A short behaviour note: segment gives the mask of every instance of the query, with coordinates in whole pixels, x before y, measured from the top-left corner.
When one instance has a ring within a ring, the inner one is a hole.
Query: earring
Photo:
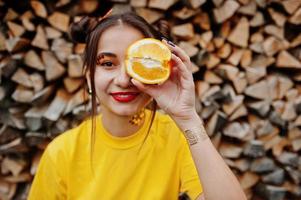
[[[92,95],[92,91],[89,87],[88,92],[89,93],[87,94]]]
[[[138,125],[137,126],[141,124],[145,116],[145,109],[144,107],[141,111],[134,115],[132,117],[129,121],[129,123],[130,123],[134,125]]]

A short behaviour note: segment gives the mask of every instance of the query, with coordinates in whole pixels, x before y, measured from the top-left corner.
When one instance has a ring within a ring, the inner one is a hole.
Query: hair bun
[[[89,17],[90,16],[86,16],[81,19],[81,20],[77,22],[73,22],[70,27],[70,34],[71,38],[74,42],[81,43],[85,43],[86,41],[86,39],[89,34],[96,26],[98,22],[99,21],[95,18]]]

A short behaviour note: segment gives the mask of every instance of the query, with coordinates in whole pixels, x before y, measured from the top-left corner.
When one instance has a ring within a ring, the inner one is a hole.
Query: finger
[[[167,45],[172,52],[173,53],[179,57],[183,62],[190,62],[190,58],[183,49],[182,49],[170,41],[168,41],[165,39],[161,40]]]
[[[154,96],[154,92],[153,92],[155,87],[157,86],[155,85],[150,85],[144,84],[139,81],[136,80],[132,78],[131,81],[139,90],[143,92],[148,94],[153,97]]]
[[[173,67],[179,68],[178,69],[181,75],[184,79],[189,80],[192,78],[192,74],[191,73],[179,57],[174,54],[172,54]]]

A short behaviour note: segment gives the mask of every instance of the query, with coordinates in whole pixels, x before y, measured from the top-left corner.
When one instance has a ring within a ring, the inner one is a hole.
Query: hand
[[[132,83],[140,90],[148,94],[154,98],[158,104],[158,106],[174,119],[184,120],[188,120],[195,111],[195,87],[192,74],[189,70],[189,67],[191,67],[191,62],[189,56],[182,49],[177,46],[169,43],[165,40],[161,40],[168,46],[172,53],[171,64],[171,74],[168,80],[163,83],[159,85],[150,85],[144,84],[136,80],[132,79]]]

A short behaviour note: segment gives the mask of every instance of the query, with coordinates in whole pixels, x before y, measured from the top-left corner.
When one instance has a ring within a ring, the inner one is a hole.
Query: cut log
[[[62,32],[59,31],[51,27],[48,26],[46,27],[45,28],[46,37],[49,39],[53,39],[58,38],[62,36]]]
[[[263,16],[262,12],[258,11],[258,13],[257,11],[255,15],[250,21],[250,26],[252,27],[256,27],[264,25],[265,23],[264,14]]]
[[[14,38],[9,39],[5,41],[5,45],[7,50],[8,51],[12,53],[16,52],[23,49],[28,46],[29,46],[30,42],[28,39],[18,37],[14,37]]]
[[[251,140],[253,141],[248,142],[245,147],[244,150],[243,154],[249,157],[254,158],[262,157],[266,154],[265,153],[264,147],[262,141],[255,140]]]
[[[276,169],[276,170],[263,176],[262,181],[263,179],[263,182],[268,184],[279,185],[283,184],[283,183],[285,179],[285,173],[283,169]]]
[[[247,189],[251,188],[260,180],[260,176],[254,173],[250,172],[247,172],[243,174],[244,175],[240,177],[239,180],[241,186],[244,190]]]
[[[276,37],[281,40],[284,40],[284,28],[276,26],[277,25],[268,25],[264,27],[264,32],[271,35]]]
[[[83,73],[83,65],[82,58],[78,55],[70,55],[68,58],[68,75],[73,78],[83,77],[81,76],[85,75]]]
[[[31,67],[40,71],[44,71],[45,69],[45,67],[41,60],[39,55],[37,55],[37,53],[33,50],[31,50],[27,52],[25,56],[24,61],[27,66]]]
[[[240,49],[233,48],[232,54],[231,55],[227,60],[227,62],[235,66],[237,66],[239,63],[241,59],[244,52],[244,50]]]
[[[137,8],[135,9],[137,13],[145,19],[149,23],[153,23],[157,21],[161,18],[163,18],[164,14],[161,12],[155,10],[144,8]]]
[[[18,176],[23,169],[24,171],[24,169],[28,164],[25,159],[19,158],[5,157],[2,162],[1,165],[2,170],[4,170],[6,169],[11,172],[14,176]]]
[[[35,175],[38,167],[38,165],[40,161],[42,154],[42,152],[41,151],[37,151],[39,152],[35,153],[34,157],[33,157],[31,166],[30,170],[30,174],[33,175]]]
[[[12,75],[12,80],[17,83],[19,83],[19,84],[24,86],[27,87],[31,88],[33,86],[32,84],[32,80],[31,82],[30,76],[24,69],[20,68],[14,73],[13,77]]]
[[[208,70],[205,72],[204,79],[205,81],[211,84],[221,84],[223,81],[220,77],[215,74],[214,72]]]
[[[58,90],[54,99],[49,106],[47,110],[44,114],[43,116],[47,119],[54,121],[58,120],[58,119],[65,109],[68,102],[70,98],[70,96],[67,92],[62,89]]]
[[[35,31],[35,27],[33,23],[32,24],[31,20],[33,17],[33,15],[31,11],[26,11],[21,17],[22,24],[26,30],[31,31]]]
[[[295,38],[294,39],[290,44],[290,47],[294,48],[295,47],[296,47],[301,44],[301,34],[300,34]]]
[[[231,115],[229,119],[229,121],[233,121],[241,117],[244,117],[248,115],[248,111],[246,107],[243,105],[242,105],[238,107]]]
[[[209,88],[210,86],[207,82],[203,81],[196,81],[195,84],[196,89],[196,93],[199,99],[203,98],[202,97]]]
[[[87,14],[94,12],[99,6],[99,1],[95,0],[90,0],[88,1],[80,1],[80,5],[79,6],[80,8],[79,12],[85,13],[89,13]]]
[[[250,134],[251,134],[251,130],[249,125],[246,123],[232,122],[228,124],[227,125],[223,130],[223,133],[224,135],[229,137],[238,139],[242,141]]]
[[[242,105],[244,98],[244,96],[240,95],[239,95],[235,97],[232,102],[224,104],[223,105],[222,107],[224,112],[228,115],[231,115],[236,109]]]
[[[300,25],[301,23],[301,8],[299,8],[294,14],[294,15],[289,18],[289,22],[296,25]]]
[[[79,78],[74,78],[66,77],[64,80],[64,85],[66,89],[69,93],[73,93],[74,92],[83,84],[84,80]]]
[[[65,63],[68,61],[68,58],[72,53],[73,44],[69,42],[62,38],[56,38],[58,39],[54,39],[52,45],[51,44],[51,49],[54,53],[60,62]]]
[[[191,23],[185,23],[187,24],[183,24],[172,27],[172,34],[173,34],[180,39],[187,40],[192,39],[194,35],[194,31],[193,27]]]
[[[170,9],[168,8],[170,7],[178,1],[176,0],[168,0],[164,1],[158,0],[150,0],[148,4],[148,7],[153,8],[164,10]]]
[[[207,49],[208,52],[207,46],[208,47],[213,37],[213,35],[212,31],[208,31],[204,33],[203,33],[200,38],[199,44],[203,49]]]
[[[247,81],[246,76],[244,72],[239,72],[238,76],[234,78],[232,82],[237,93],[240,94],[244,91],[247,85]]]
[[[70,112],[76,107],[82,104],[89,99],[85,98],[87,99],[83,98],[88,96],[88,95],[87,91],[84,89],[82,89],[80,90],[75,94],[73,96],[68,102],[64,111],[63,114],[64,115],[68,114]]]
[[[42,26],[38,26],[36,35],[35,36],[35,37],[31,43],[33,46],[46,50],[50,49],[49,48],[45,32]]]
[[[239,158],[243,151],[243,148],[237,145],[230,143],[223,142],[220,146],[218,150],[219,150],[219,152],[223,157],[228,158]]]
[[[70,18],[71,17],[63,13],[59,12],[55,12],[50,16],[48,18],[48,22],[55,28],[64,32],[67,32],[68,30]]]
[[[265,100],[263,99],[269,99],[269,91],[268,84],[266,80],[263,80],[247,87],[244,92],[245,92],[245,94],[254,98]]]
[[[249,67],[252,61],[252,51],[248,49],[245,49],[243,53],[240,61],[240,65],[244,68],[246,68],[248,65]]]
[[[217,56],[213,54],[209,54],[208,61],[207,59],[206,65],[207,69],[211,69],[218,65],[219,64],[221,60]]]
[[[221,77],[225,79],[229,79],[227,80],[233,81],[237,76],[239,72],[239,69],[231,65],[227,64],[219,64],[216,69],[216,70]]]
[[[174,16],[182,20],[185,20],[197,14],[197,11],[192,9],[186,8],[188,7],[184,7],[180,10],[178,10],[173,12],[173,16]]]
[[[287,19],[288,18],[284,17],[286,16],[276,11],[271,8],[269,8],[268,11],[271,17],[278,26],[283,27]]]
[[[227,38],[229,42],[233,43],[235,45],[242,47],[247,47],[249,38],[249,23],[247,18],[243,17],[238,23],[230,34],[228,38]]]
[[[221,37],[215,37],[213,40],[213,42],[216,48],[222,48],[223,47],[225,43],[225,39]]]
[[[131,6],[136,7],[146,7],[147,5],[147,0],[130,0],[130,2]]]
[[[227,118],[225,114],[219,111],[216,111],[212,117],[211,117],[206,125],[206,130],[209,136],[212,136],[220,130],[226,124]]]
[[[15,101],[23,103],[30,103],[32,102],[32,98],[34,95],[34,94],[33,90],[23,87],[25,86],[18,85],[14,92],[13,91],[12,97]]]
[[[47,51],[43,51],[42,54],[42,59],[43,61],[46,65],[46,79],[47,81],[51,81],[59,78],[64,74],[66,70],[65,70],[64,66],[59,63],[51,52]]]
[[[253,84],[257,82],[259,80],[267,75],[267,71],[265,67],[247,67],[245,68],[246,72],[246,77],[249,84]]]
[[[197,54],[199,50],[198,48],[192,45],[188,42],[183,41],[179,43],[178,46],[184,50],[189,57],[193,57],[193,56],[197,55]]]
[[[188,1],[190,6],[194,9],[197,9],[198,8],[206,2],[206,0],[190,0]]]
[[[243,15],[247,15],[254,16],[255,15],[257,10],[257,6],[255,1],[249,1],[249,3],[245,5],[240,7],[237,12],[243,14]]]
[[[251,165],[250,171],[252,172],[259,173],[270,172],[276,169],[276,167],[275,163],[272,159],[263,157],[264,158],[259,158],[253,161]]]
[[[228,58],[228,57],[231,53],[232,52],[232,48],[230,44],[229,43],[225,43],[218,51],[217,54],[219,57],[224,59]]]
[[[4,18],[4,21],[12,21],[19,17],[19,14],[16,12],[11,8],[9,8]]]
[[[285,43],[285,41],[281,41],[278,39],[272,36],[270,37],[268,37],[263,43],[263,48],[267,56],[272,56],[282,50],[283,50],[287,49],[289,44]]]
[[[22,27],[24,26],[21,26],[15,23],[8,21],[7,24],[9,28],[10,31],[12,32],[13,36],[17,37],[23,35],[24,31],[25,33],[25,28]]]
[[[285,0],[287,1],[282,1],[282,4],[285,9],[289,14],[293,14],[296,10],[301,4],[300,0]]]
[[[198,24],[200,27],[201,28],[207,31],[209,31],[211,28],[210,19],[208,13],[204,12],[199,13],[193,20],[193,23],[196,24]]]
[[[40,17],[45,18],[47,17],[47,11],[43,3],[39,1],[30,1],[31,6],[33,9],[36,15]]]
[[[276,64],[277,67],[286,68],[295,68],[300,69],[301,67],[301,62],[299,61],[293,56],[288,52],[286,51],[282,51],[278,54]]]
[[[43,89],[44,87],[44,79],[42,75],[38,73],[34,73],[29,76],[31,77],[29,77],[32,83],[32,87],[33,87],[35,93]]]
[[[228,0],[224,2],[224,3],[221,7],[217,8],[216,7],[213,11],[215,19],[217,23],[221,23],[225,21],[231,17],[232,16],[233,16],[236,11],[240,6],[238,5],[240,4],[233,0]]]
[[[250,67],[263,67],[265,68],[269,66],[275,62],[275,58],[271,57],[269,57],[262,55],[258,55],[260,56],[257,56],[253,59],[251,64]]]

